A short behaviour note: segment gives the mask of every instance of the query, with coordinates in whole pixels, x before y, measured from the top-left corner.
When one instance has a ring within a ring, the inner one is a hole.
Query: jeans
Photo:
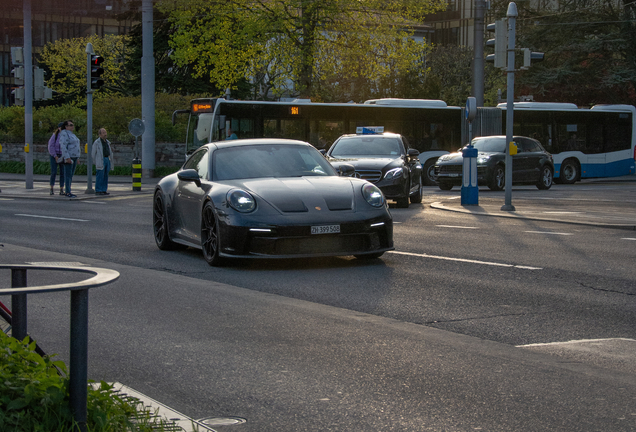
[[[103,161],[104,169],[96,171],[96,178],[95,189],[96,193],[107,192],[108,184],[108,176],[110,169],[110,159],[104,156]]]
[[[75,170],[77,163],[78,158],[70,158],[72,159],[72,163],[68,164],[64,164],[64,170],[65,190],[66,194],[71,194],[71,186],[72,180]]]
[[[64,164],[58,164],[55,157],[50,156],[50,168],[51,172],[50,179],[50,185],[52,188],[55,184],[55,182],[57,171],[59,166],[60,173],[59,177],[60,183],[60,188],[64,188]]]

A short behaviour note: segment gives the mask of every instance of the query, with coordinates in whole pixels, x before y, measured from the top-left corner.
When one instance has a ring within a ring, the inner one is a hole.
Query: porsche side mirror
[[[347,164],[340,164],[338,168],[338,171],[340,176],[349,177],[353,177],[355,173],[355,168],[353,165]]]
[[[193,182],[199,187],[201,187],[201,182],[197,171],[193,169],[185,169],[187,170],[179,171],[177,174],[179,180]]]

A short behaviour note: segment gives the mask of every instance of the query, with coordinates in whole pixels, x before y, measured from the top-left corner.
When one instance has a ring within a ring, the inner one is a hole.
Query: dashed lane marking
[[[459,226],[443,225],[436,225],[437,227],[448,228],[466,229],[478,229],[478,227]]]
[[[78,219],[68,218],[54,217],[37,215],[23,214],[17,214],[14,216],[19,216],[36,218],[53,219],[58,220],[73,221],[84,222],[88,222],[89,220]]]
[[[568,233],[552,232],[531,231],[523,231],[526,233],[544,234],[555,235],[563,235],[567,236],[569,235],[573,235],[572,233]]]
[[[541,270],[544,268],[510,264],[490,262],[475,260],[459,258],[438,256],[431,255],[396,251],[389,251],[389,253],[411,256],[434,259],[468,263],[473,264],[485,265],[492,266],[502,267],[523,269],[528,270]]]

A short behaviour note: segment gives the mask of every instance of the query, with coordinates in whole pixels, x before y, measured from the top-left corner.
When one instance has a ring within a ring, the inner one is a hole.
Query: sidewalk
[[[620,177],[584,180],[574,185],[555,185],[547,194],[538,192],[532,188],[523,189],[514,187],[511,202],[516,211],[506,211],[500,210],[505,202],[504,192],[492,192],[484,188],[480,189],[478,205],[462,206],[458,190],[452,195],[441,196],[439,201],[431,204],[434,209],[450,211],[479,216],[491,216],[582,225],[630,230],[636,230],[636,175]],[[600,188],[595,194],[603,193],[603,197],[598,199],[584,196],[590,186]],[[621,189],[612,193],[602,188],[616,186]]]
[[[56,179],[56,183],[54,187],[54,195],[50,195],[49,175],[33,175],[33,189],[26,189],[25,174],[0,173],[0,199],[7,198],[51,199],[62,200],[75,200],[106,199],[117,196],[121,196],[145,194],[152,194],[157,183],[159,182],[160,178],[141,178],[141,191],[132,191],[132,177],[124,176],[109,176],[108,189],[109,196],[95,195],[95,176],[92,176],[92,191],[87,192],[87,175],[77,175],[73,176],[72,191],[77,197],[71,198],[59,195],[59,178]]]

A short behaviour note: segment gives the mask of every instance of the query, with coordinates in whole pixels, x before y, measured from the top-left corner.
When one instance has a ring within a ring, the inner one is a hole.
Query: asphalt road
[[[502,218],[432,209],[434,201],[453,206],[459,191],[444,193],[428,187],[424,204],[394,210],[396,251],[370,263],[346,257],[315,260],[239,261],[225,268],[209,268],[197,251],[159,252],[151,235],[151,196],[124,196],[76,202],[18,199],[0,201],[0,262],[75,262],[117,269],[123,275],[118,282],[91,292],[89,375],[93,378],[123,382],[195,418],[224,415],[247,418],[247,423],[222,430],[635,430],[636,384],[632,360],[636,354],[634,232],[521,218]],[[29,297],[29,330],[64,359],[68,354],[68,294]],[[609,199],[611,189],[582,190],[567,188],[573,204],[585,199]],[[513,196],[521,203],[539,198],[534,190],[521,188]],[[484,191],[482,210],[499,198]],[[51,281],[51,276],[34,274],[28,284]],[[6,286],[7,275],[0,273],[0,286]]]

